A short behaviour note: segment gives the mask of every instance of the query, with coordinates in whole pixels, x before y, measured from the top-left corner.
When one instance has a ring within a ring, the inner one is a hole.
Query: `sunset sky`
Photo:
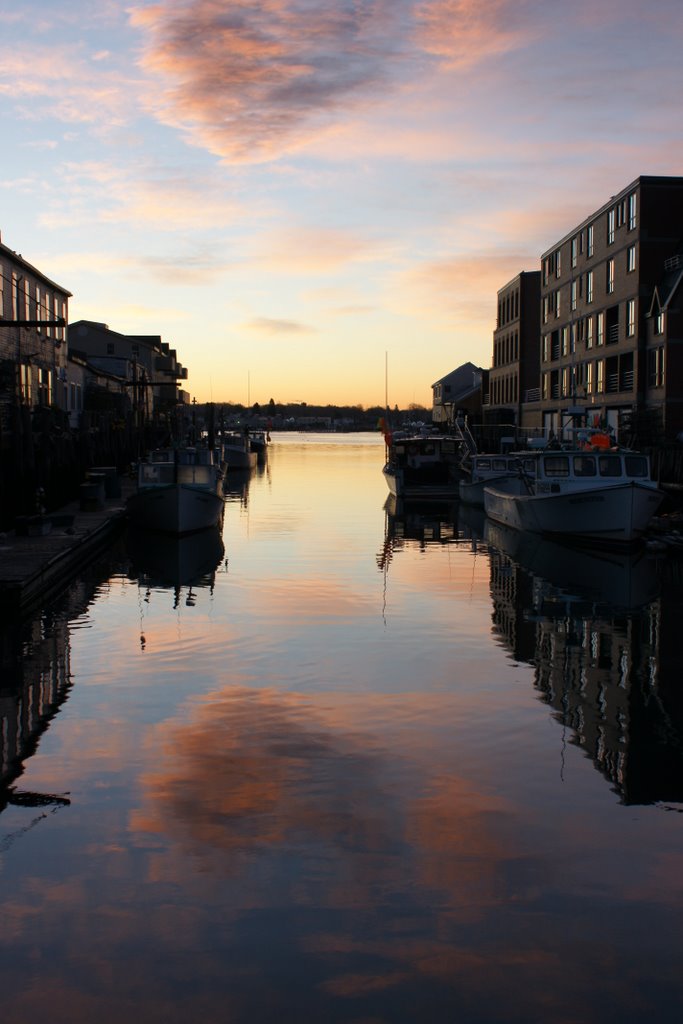
[[[678,0],[260,0],[97,0],[28,0],[24,4],[0,2],[0,228],[3,242],[71,292],[70,320],[96,319],[123,333],[160,334],[189,369],[188,391],[200,401],[384,404],[386,382],[390,404],[431,403],[431,384],[466,360],[490,366],[497,290],[519,271],[538,269],[540,252],[640,174],[683,173],[683,4]]]

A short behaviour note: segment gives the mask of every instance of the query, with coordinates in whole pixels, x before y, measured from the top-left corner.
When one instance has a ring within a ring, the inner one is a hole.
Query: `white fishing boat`
[[[431,497],[436,498],[457,497],[459,478],[463,475],[460,466],[462,445],[460,439],[444,435],[434,434],[404,435],[394,433],[387,447],[386,461],[382,471],[390,493],[398,497]]]
[[[520,474],[533,475],[535,468],[534,460],[526,457],[526,452],[507,455],[483,454],[473,455],[470,460],[469,476],[459,481],[459,495],[461,502],[484,508],[484,487],[520,480]]]
[[[228,473],[233,470],[253,469],[257,464],[257,453],[251,449],[250,436],[248,432],[242,433],[235,433],[223,434],[222,441],[223,449],[227,463]]]
[[[137,489],[126,502],[130,521],[136,526],[178,535],[195,532],[217,524],[223,512],[222,468],[216,464],[213,450],[187,447],[154,450],[147,459],[139,462],[137,468]]]
[[[661,504],[664,494],[651,479],[649,459],[645,454],[615,448],[595,450],[587,446],[544,450],[525,455],[525,460],[533,460],[534,472],[522,473],[518,478],[489,483],[484,489],[485,510],[489,518],[518,530],[595,542],[631,544],[641,538],[650,520]]]

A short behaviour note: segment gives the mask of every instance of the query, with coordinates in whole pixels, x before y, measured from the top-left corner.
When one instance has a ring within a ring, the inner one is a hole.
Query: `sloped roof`
[[[432,389],[438,386],[450,386],[450,392],[448,396],[448,402],[454,402],[461,401],[468,397],[480,388],[484,370],[471,362],[467,362],[432,384]]]

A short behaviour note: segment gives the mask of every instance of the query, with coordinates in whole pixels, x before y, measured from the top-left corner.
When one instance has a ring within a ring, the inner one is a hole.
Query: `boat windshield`
[[[624,460],[625,464],[626,476],[633,478],[649,478],[649,469],[647,457],[640,455],[627,455]]]
[[[599,466],[600,476],[605,477],[618,477],[622,475],[622,469],[621,458],[617,455],[603,455],[598,458]]]
[[[565,455],[554,455],[550,456],[544,456],[543,465],[545,476],[550,477],[569,477],[570,473],[570,468],[569,457]]]
[[[578,477],[593,477],[597,475],[596,461],[594,456],[580,455],[573,457],[573,465],[574,475]]]

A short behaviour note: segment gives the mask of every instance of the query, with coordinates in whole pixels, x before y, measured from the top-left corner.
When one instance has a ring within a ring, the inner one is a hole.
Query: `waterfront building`
[[[66,336],[69,292],[0,241],[0,435],[4,443],[12,434],[15,410],[56,406],[68,411],[70,396]]]
[[[638,177],[546,250],[541,257],[541,334],[539,418],[546,432],[560,433],[571,423],[575,412],[586,411],[590,423],[609,424],[623,441],[636,436],[643,442],[662,435],[672,440],[683,427],[683,322],[679,307],[683,269],[683,177]]]
[[[460,409],[471,418],[480,416],[483,403],[483,397],[488,384],[488,371],[467,362],[432,384],[433,399],[432,404],[432,422],[445,430],[451,428]]]
[[[538,413],[540,360],[540,271],[522,271],[498,291],[496,325],[493,336],[493,354],[489,380],[488,394],[485,398],[484,419],[487,426],[503,426],[536,428],[541,425]]]
[[[179,363],[176,350],[161,340],[160,335],[125,335],[110,329],[107,324],[83,320],[69,324],[69,342],[71,350],[85,358],[90,366],[126,380],[130,388],[133,408],[143,416],[150,417],[155,413],[173,408],[180,403],[189,403],[189,395],[180,389],[179,382],[188,378],[188,370]]]

